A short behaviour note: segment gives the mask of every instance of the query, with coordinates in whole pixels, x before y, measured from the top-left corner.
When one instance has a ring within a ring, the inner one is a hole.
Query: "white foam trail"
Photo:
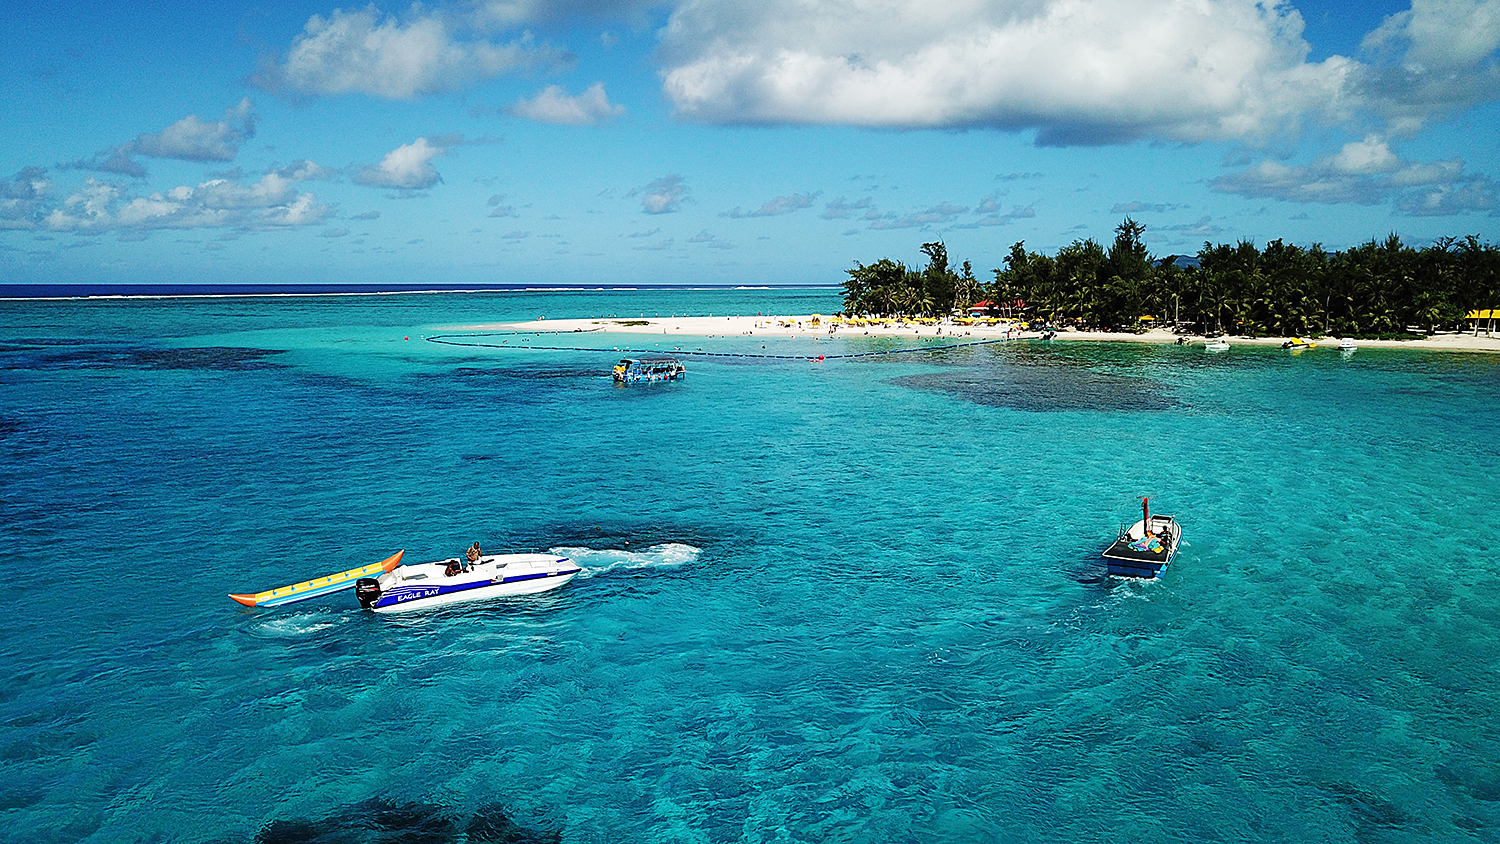
[[[595,549],[584,547],[560,547],[549,549],[550,553],[568,557],[583,570],[578,577],[588,577],[619,569],[637,569],[679,566],[696,560],[701,549],[681,543],[664,543],[639,551],[616,549]]]
[[[317,613],[300,613],[280,616],[266,621],[259,626],[259,634],[268,638],[295,638],[317,633],[345,623],[346,619],[336,614],[325,612]]]

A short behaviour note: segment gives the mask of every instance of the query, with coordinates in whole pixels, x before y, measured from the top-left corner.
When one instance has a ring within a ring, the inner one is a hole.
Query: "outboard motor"
[[[370,609],[377,603],[382,593],[378,578],[361,578],[356,581],[355,590],[356,597],[363,608]]]

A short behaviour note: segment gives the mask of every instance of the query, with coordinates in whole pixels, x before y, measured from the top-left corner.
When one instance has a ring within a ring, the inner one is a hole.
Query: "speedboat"
[[[1204,348],[1208,351],[1227,351],[1231,346],[1225,338],[1215,338],[1207,341]]]
[[[582,570],[568,558],[545,554],[481,555],[476,550],[476,559],[472,562],[456,558],[423,564],[401,565],[404,550],[380,562],[262,592],[230,595],[233,600],[247,607],[274,607],[324,596],[353,587],[357,599],[362,607],[383,613],[404,611],[482,599],[543,592],[562,586]]]
[[[1282,345],[1282,349],[1297,350],[1301,350],[1309,348],[1315,348],[1317,344],[1313,341],[1299,337],[1287,340]]]
[[[1359,348],[1353,339],[1343,338],[1339,343],[1337,348],[1341,351],[1346,352],[1351,352]]]
[[[1149,509],[1149,498],[1142,498],[1143,519],[1126,528],[1122,528],[1117,539],[1101,554],[1106,562],[1108,573],[1115,576],[1150,579],[1158,578],[1174,556],[1182,536],[1182,529],[1172,516],[1152,515]]]
[[[483,599],[538,593],[561,587],[582,570],[568,558],[545,554],[509,554],[505,555],[484,555],[472,563],[455,558],[435,562],[399,566],[376,577],[360,578],[355,585],[355,594],[361,606],[379,613],[392,613]]]

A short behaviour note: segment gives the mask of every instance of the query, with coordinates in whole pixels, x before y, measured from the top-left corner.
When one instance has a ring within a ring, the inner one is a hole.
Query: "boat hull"
[[[1181,541],[1182,528],[1171,516],[1151,516],[1151,532],[1158,540],[1159,550],[1149,547],[1141,547],[1147,536],[1146,520],[1137,521],[1101,554],[1105,560],[1109,574],[1114,576],[1147,579],[1159,578],[1171,561]]]
[[[399,567],[378,579],[379,593],[368,602],[362,597],[360,602],[377,613],[396,613],[469,602],[544,592],[560,587],[582,571],[567,558],[537,554],[487,556],[466,570],[451,574],[447,573],[457,564],[456,560]]]

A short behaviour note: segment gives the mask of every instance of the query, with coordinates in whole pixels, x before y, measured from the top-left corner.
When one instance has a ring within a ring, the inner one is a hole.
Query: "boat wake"
[[[267,616],[265,620],[255,626],[253,633],[257,637],[271,639],[294,639],[320,633],[346,623],[349,619],[342,613],[326,611],[311,611],[272,616]]]
[[[577,577],[585,578],[619,570],[634,570],[678,566],[693,562],[697,559],[700,549],[683,543],[666,543],[648,547],[641,551],[614,549],[595,549],[584,547],[559,547],[549,549],[549,553],[568,557],[583,570]]]

